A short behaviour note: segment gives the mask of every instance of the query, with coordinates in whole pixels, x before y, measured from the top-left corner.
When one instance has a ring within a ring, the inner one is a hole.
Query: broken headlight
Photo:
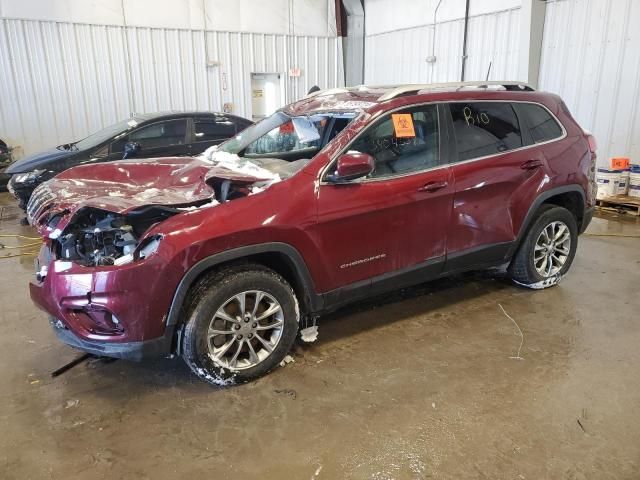
[[[139,260],[147,258],[154,254],[158,248],[162,237],[159,235],[154,235],[144,239],[137,247],[134,252],[128,253],[114,260],[114,265],[123,265],[131,262],[135,260]]]

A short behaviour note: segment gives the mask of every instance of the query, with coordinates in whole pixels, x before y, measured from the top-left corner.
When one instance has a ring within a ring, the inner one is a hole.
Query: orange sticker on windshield
[[[279,133],[282,134],[290,134],[294,132],[294,127],[293,123],[290,121],[281,125],[279,128]]]
[[[392,120],[394,125],[395,135],[398,138],[416,137],[415,133],[412,116],[411,114],[392,114]]]

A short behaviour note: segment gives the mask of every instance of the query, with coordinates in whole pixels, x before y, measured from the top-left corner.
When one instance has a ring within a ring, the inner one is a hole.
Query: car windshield
[[[84,150],[92,148],[112,138],[137,126],[138,122],[133,119],[128,119],[114,124],[96,132],[81,140],[73,144],[78,150]]]
[[[356,116],[358,112],[332,112],[298,116],[291,116],[283,112],[279,111],[256,124],[246,129],[236,136],[221,145],[218,150],[250,158],[279,158],[291,161],[305,158],[310,159],[342,130]]]

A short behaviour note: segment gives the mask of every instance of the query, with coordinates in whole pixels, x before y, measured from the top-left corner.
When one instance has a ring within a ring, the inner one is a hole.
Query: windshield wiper
[[[77,142],[72,142],[74,143],[69,143],[60,145],[56,147],[59,150],[78,150],[78,148],[76,145]]]

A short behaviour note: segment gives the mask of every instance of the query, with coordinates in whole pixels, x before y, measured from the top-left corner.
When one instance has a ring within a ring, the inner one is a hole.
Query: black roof
[[[164,112],[134,113],[131,118],[134,119],[140,123],[152,120],[162,119],[181,118],[187,116],[215,116],[236,118],[251,122],[251,120],[231,114],[221,112],[203,111],[162,111]]]

